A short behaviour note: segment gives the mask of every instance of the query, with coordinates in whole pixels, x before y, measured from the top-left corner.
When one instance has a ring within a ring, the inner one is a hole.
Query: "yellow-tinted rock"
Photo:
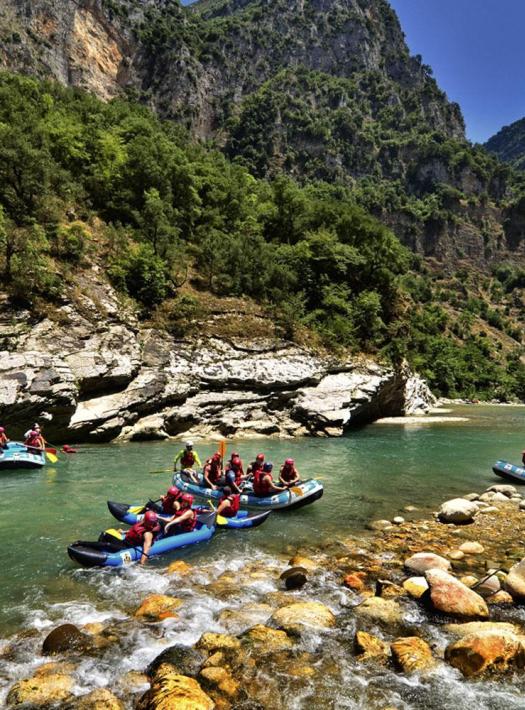
[[[217,651],[207,658],[203,666],[204,667],[212,667],[214,666],[219,667],[223,666],[226,662],[226,658],[224,652],[220,651]]]
[[[81,627],[82,630],[91,635],[98,635],[103,632],[105,628],[104,624],[97,622],[89,623]]]
[[[119,686],[123,691],[128,692],[136,690],[148,685],[149,685],[149,680],[147,676],[143,673],[136,671],[130,671],[125,674],[119,679]]]
[[[396,665],[404,672],[409,673],[428,669],[434,665],[434,661],[430,647],[424,640],[418,637],[406,637],[396,639],[391,645],[392,656]]]
[[[451,559],[455,561],[458,561],[464,559],[465,555],[465,553],[458,549],[454,549],[450,551],[449,551],[447,555],[449,559]]]
[[[239,640],[232,636],[224,634],[208,632],[203,634],[197,643],[196,648],[210,652],[220,650],[235,650],[240,648],[241,644]]]
[[[318,628],[329,628],[335,626],[336,619],[332,611],[322,603],[318,602],[297,602],[278,609],[272,616],[272,620],[277,626],[286,630],[298,631],[303,626],[310,626]]]
[[[499,631],[485,631],[465,636],[447,647],[445,653],[445,659],[467,677],[483,674],[487,671],[504,671],[511,667],[518,667],[522,668],[525,664],[525,651],[519,637],[511,633]]]
[[[378,621],[386,623],[396,623],[400,621],[402,616],[400,607],[395,601],[383,599],[375,596],[367,599],[355,608],[355,612],[358,616],[369,619],[373,621]]]
[[[149,621],[159,621],[168,618],[177,618],[178,614],[174,611],[182,605],[182,601],[174,597],[157,594],[153,594],[145,598],[134,617]]]
[[[98,689],[76,699],[71,706],[71,710],[123,710],[124,706],[122,702],[112,693],[106,689]]]
[[[493,594],[485,599],[487,603],[493,605],[513,605],[514,601],[511,595],[507,591],[501,590]]]
[[[269,652],[275,652],[291,648],[294,644],[285,631],[272,629],[263,625],[258,625],[250,629],[245,638],[252,644],[258,646],[262,646],[264,651]]]
[[[67,675],[72,673],[76,669],[76,664],[71,662],[50,662],[42,665],[37,668],[34,673],[33,677],[43,677],[43,676],[60,674]]]
[[[44,673],[29,679],[19,681],[13,685],[8,694],[6,702],[8,707],[15,707],[21,705],[39,708],[47,707],[56,704],[65,703],[71,696],[71,690],[73,686],[73,679],[68,675],[61,673]]]
[[[239,685],[232,676],[226,669],[218,667],[208,667],[203,669],[200,674],[205,684],[210,688],[217,689],[222,693],[231,698],[237,696],[239,689]]]
[[[492,632],[493,633],[503,633],[519,635],[523,632],[520,627],[515,624],[507,622],[473,622],[458,624],[448,624],[443,627],[444,630],[458,637],[463,637],[471,634]]]
[[[366,632],[361,631],[357,631],[354,640],[356,652],[359,656],[359,660],[364,660],[373,659],[382,662],[386,661],[390,654],[389,645],[377,637]]]
[[[172,574],[187,575],[192,569],[191,565],[182,560],[178,560],[171,563],[168,568],[167,571],[168,574]]]
[[[224,609],[219,615],[219,620],[224,627],[229,631],[233,633],[238,633],[256,624],[263,623],[268,620],[272,613],[273,609],[269,604],[263,604],[253,603],[244,605],[239,609]]]
[[[137,705],[137,710],[213,710],[215,703],[202,689],[199,683],[194,679],[174,673],[172,667],[166,664],[161,664],[151,682],[151,687],[142,697]]]
[[[429,588],[426,579],[423,577],[411,577],[403,582],[403,587],[408,593],[412,597],[417,599],[421,597],[424,592]]]
[[[475,585],[478,581],[477,577],[476,577],[472,575],[468,575],[461,577],[460,580],[464,585],[470,588]]]
[[[311,572],[319,569],[319,564],[313,560],[309,558],[300,555],[296,555],[290,559],[288,563],[291,567],[302,567]]]

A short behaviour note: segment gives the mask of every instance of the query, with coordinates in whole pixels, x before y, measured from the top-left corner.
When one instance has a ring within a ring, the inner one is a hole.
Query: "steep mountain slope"
[[[500,131],[489,139],[485,145],[486,149],[502,160],[512,165],[518,170],[525,171],[525,117],[507,126],[503,127]]]

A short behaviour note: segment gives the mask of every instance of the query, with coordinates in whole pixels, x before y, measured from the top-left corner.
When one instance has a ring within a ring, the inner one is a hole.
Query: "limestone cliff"
[[[177,340],[165,332],[139,325],[132,314],[120,305],[111,287],[99,284],[82,297],[82,309],[65,302],[50,318],[35,319],[26,311],[15,312],[6,301],[0,310],[0,418],[14,439],[35,420],[43,419],[49,440],[86,441],[108,441],[116,438],[151,439],[183,434],[216,436],[299,435],[338,436],[350,427],[365,424],[380,417],[427,410],[433,399],[425,385],[406,371],[397,371],[360,358],[340,360],[316,354],[289,342],[259,338],[231,341],[214,337]]]

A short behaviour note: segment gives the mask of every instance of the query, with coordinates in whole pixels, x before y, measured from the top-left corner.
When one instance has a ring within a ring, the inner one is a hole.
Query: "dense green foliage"
[[[507,126],[506,126],[488,140],[485,146],[489,151],[514,167],[519,170],[525,171],[525,117]]]
[[[501,306],[490,307],[483,293],[464,318],[460,295],[439,288],[427,273],[414,274],[417,263],[392,232],[362,208],[349,188],[317,181],[302,185],[281,174],[271,179],[253,176],[243,164],[229,162],[223,154],[192,143],[176,124],[163,124],[144,108],[119,100],[105,104],[82,92],[3,73],[0,77],[0,266],[7,289],[18,298],[58,300],[75,284],[75,274],[96,264],[103,267],[116,287],[137,301],[143,318],[154,318],[158,304],[181,310],[173,317],[181,328],[181,313],[193,318],[198,310],[198,296],[187,296],[183,288],[225,296],[250,297],[272,311],[289,336],[305,326],[327,345],[379,353],[397,360],[407,356],[443,394],[524,395],[524,372],[517,343],[498,354],[474,327],[481,317],[500,330],[512,331],[517,305],[511,305],[524,274],[502,266],[493,279]],[[522,337],[514,330],[508,339]]]

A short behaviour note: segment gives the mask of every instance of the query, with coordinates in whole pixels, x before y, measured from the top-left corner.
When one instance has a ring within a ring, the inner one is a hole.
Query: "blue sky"
[[[477,142],[483,142],[505,125],[525,116],[525,0],[389,0],[399,17],[412,54],[421,54],[424,62],[430,65],[440,86],[452,100],[460,104],[466,122],[468,138]],[[185,5],[193,0],[182,0]]]

